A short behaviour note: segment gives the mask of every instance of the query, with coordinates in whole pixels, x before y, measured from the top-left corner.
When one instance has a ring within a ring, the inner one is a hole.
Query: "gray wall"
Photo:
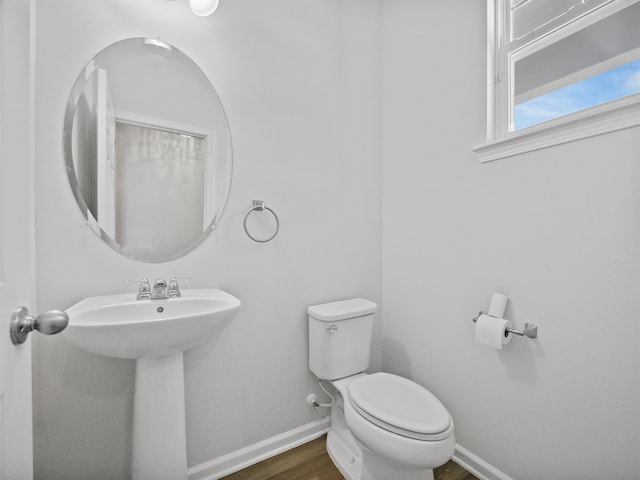
[[[381,301],[381,146],[380,3],[367,0],[284,0],[280,1],[236,0],[224,1],[214,16],[199,19],[189,12],[187,1],[130,0],[36,1],[36,201],[38,309],[64,308],[86,296],[136,290],[121,284],[124,279],[186,275],[193,277],[190,287],[220,287],[237,296],[244,304],[232,324],[210,343],[185,354],[188,465],[195,466],[320,418],[304,403],[308,393],[319,390],[307,367],[306,306],[322,302],[356,296]],[[159,37],[191,56],[212,80],[226,109],[234,141],[235,169],[230,201],[218,230],[193,253],[167,264],[144,264],[123,258],[106,246],[85,226],[66,179],[62,151],[62,122],[68,94],[79,72],[93,55],[115,40],[140,36]],[[128,477],[134,363],[85,353],[60,336],[36,339],[34,359],[35,459],[36,479],[122,479]],[[247,239],[241,222],[253,199],[264,199],[279,215],[282,229],[275,240],[262,246]],[[380,367],[380,347],[375,343],[373,369]]]
[[[486,56],[485,1],[392,0],[384,2],[384,102],[383,369],[408,375],[432,390],[452,412],[459,444],[514,479],[630,479],[638,477],[640,433],[640,321],[640,128],[629,129],[486,164],[479,163],[471,149],[485,140]],[[538,341],[514,338],[504,351],[491,350],[475,343],[472,317],[481,309],[487,309],[494,290],[511,296],[506,316],[521,328],[528,321],[539,325]]]

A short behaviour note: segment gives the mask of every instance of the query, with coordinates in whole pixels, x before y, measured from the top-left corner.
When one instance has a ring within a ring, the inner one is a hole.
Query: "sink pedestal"
[[[132,480],[182,480],[187,478],[184,374],[182,351],[166,356],[137,358],[136,363],[132,444]]]

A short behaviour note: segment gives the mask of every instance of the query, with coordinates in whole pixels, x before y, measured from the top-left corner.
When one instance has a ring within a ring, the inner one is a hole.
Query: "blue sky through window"
[[[516,105],[514,115],[514,131],[572,113],[635,93],[640,92],[640,59],[591,77]]]

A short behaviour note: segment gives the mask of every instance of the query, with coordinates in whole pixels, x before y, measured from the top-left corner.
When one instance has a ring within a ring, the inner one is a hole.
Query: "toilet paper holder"
[[[525,323],[524,330],[519,330],[507,327],[506,329],[509,333],[521,336],[525,336],[529,338],[537,338],[538,327],[535,324]],[[473,319],[474,324],[482,314],[486,312],[480,311],[477,316]]]

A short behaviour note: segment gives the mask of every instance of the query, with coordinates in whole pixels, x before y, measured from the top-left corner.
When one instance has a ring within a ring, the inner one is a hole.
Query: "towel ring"
[[[265,243],[271,241],[277,234],[280,226],[278,217],[275,212],[271,209],[265,206],[265,202],[261,200],[253,200],[253,206],[248,211],[244,219],[243,225],[246,233],[249,238],[254,241],[260,243]],[[276,224],[275,232],[269,237],[265,239],[259,239],[253,236],[249,231],[247,225],[247,221],[251,213],[255,211],[263,211],[265,210],[269,211],[273,216],[275,220]]]

